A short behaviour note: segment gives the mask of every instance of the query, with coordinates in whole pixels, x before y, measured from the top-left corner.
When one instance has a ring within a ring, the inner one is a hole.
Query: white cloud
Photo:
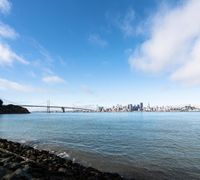
[[[47,76],[43,77],[42,81],[43,79],[43,82],[48,83],[65,83],[65,80],[57,76],[53,75],[54,76]]]
[[[19,36],[17,32],[12,28],[8,25],[1,22],[0,23],[0,65],[7,66],[7,65],[10,66],[12,65],[14,61],[17,61],[23,64],[29,64],[29,62],[19,55],[15,53],[5,41],[4,39],[14,39],[18,37]],[[0,9],[4,6],[8,6],[7,2],[8,3],[9,3],[8,1],[4,1],[0,0]]]
[[[129,60],[131,67],[134,68],[149,72],[168,72],[172,80],[180,81],[184,83],[191,84],[200,84],[200,20],[199,16],[200,4],[200,0],[188,0],[173,9],[168,9],[164,13],[162,9],[153,16],[148,24],[150,24],[150,27],[145,27],[149,30],[148,34],[149,38],[137,47],[134,52],[130,55]]]
[[[105,14],[106,18],[110,24],[116,27],[120,30],[124,37],[131,37],[136,35],[140,31],[142,30],[138,28],[136,24],[136,20],[135,11],[131,8],[129,8],[124,14],[118,13],[108,12]]]
[[[104,47],[108,45],[108,42],[102,38],[99,34],[90,34],[88,40],[90,43],[98,45],[102,47]]]
[[[52,59],[54,59],[51,55],[47,49],[46,49],[39,43],[35,40],[33,40],[33,41],[35,48],[39,50],[39,52],[42,56],[42,60],[44,61],[45,59],[45,63],[51,65],[49,64],[53,63],[54,60]]]
[[[129,37],[135,35],[136,31],[134,24],[135,17],[135,13],[133,9],[129,9],[128,11],[123,18],[119,18],[116,23],[123,33],[125,37]]]
[[[0,0],[0,12],[4,14],[10,13],[9,12],[11,8],[11,3],[7,0]]]
[[[12,39],[15,39],[18,35],[15,31],[14,29],[9,26],[5,24],[0,22],[0,37]]]
[[[12,90],[22,92],[35,92],[36,90],[36,89],[30,86],[24,85],[18,83],[13,81],[8,81],[10,80],[0,78],[0,90]]]
[[[198,39],[194,45],[189,58],[183,65],[178,68],[177,69],[171,76],[172,79],[175,80],[182,81],[190,85],[200,84],[200,39]]]
[[[10,49],[10,47],[6,44],[0,43],[0,65],[12,65],[13,61],[17,61],[24,64],[29,64],[28,61],[27,61],[22,57],[18,55]]]

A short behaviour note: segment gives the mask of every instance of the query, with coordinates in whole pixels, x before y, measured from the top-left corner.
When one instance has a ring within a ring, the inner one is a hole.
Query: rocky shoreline
[[[5,139],[0,139],[0,179],[4,180],[31,179],[36,179],[41,180],[46,179],[59,180],[66,179],[75,180],[79,179],[84,180],[88,179],[93,180],[109,180],[113,179],[116,180],[120,180],[125,179],[117,174],[113,173],[109,173],[101,172],[91,167],[85,167],[77,163],[74,163],[70,160],[64,159],[53,154],[47,151],[34,149],[34,148],[29,146],[14,142],[9,141]]]

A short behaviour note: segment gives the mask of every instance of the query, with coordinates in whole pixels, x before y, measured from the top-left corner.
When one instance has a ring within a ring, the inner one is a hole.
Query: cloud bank
[[[0,43],[0,65],[9,65],[11,66],[13,62],[13,61],[17,61],[24,64],[29,64],[28,61],[27,61],[22,57],[18,55],[10,49],[10,47],[6,44]]]
[[[36,90],[36,89],[30,86],[25,85],[12,81],[10,81],[6,79],[0,78],[0,89],[5,90],[12,90],[20,92],[35,92]]]
[[[18,37],[18,34],[14,29],[7,25],[1,22],[0,23],[0,37],[5,38],[14,39]]]
[[[129,62],[132,68],[141,70],[147,72],[154,73],[163,72],[167,73],[172,80],[179,81],[191,85],[200,84],[200,17],[199,19],[200,1],[198,0],[188,0],[174,8],[168,9],[163,12],[163,8],[148,20],[149,28],[148,26],[147,39],[143,43],[139,45],[129,57]]]
[[[8,39],[15,39],[19,36],[17,32],[11,27],[8,25],[1,22],[0,23],[0,65],[3,66],[11,66],[15,60],[23,64],[29,64],[29,62],[23,58],[23,57],[14,52],[8,44],[9,43],[5,41]],[[0,13],[2,13],[4,14],[9,12],[11,8],[11,3],[7,0],[0,0]]]
[[[59,77],[60,76],[56,76],[52,75],[54,76],[47,76],[43,77],[42,81],[46,83],[65,83],[65,80]]]
[[[11,8],[11,3],[7,0],[0,0],[0,12],[4,14],[10,13],[9,12]]]

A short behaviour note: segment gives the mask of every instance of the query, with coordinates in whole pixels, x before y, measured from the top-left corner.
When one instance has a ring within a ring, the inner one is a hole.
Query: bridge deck
[[[40,108],[44,108],[42,107],[47,108],[47,107],[50,108],[59,108],[64,109],[62,108],[67,109],[79,110],[94,111],[93,109],[82,108],[76,107],[62,106],[54,106],[40,105],[21,105],[19,106],[26,107],[34,107],[38,108],[36,107]]]

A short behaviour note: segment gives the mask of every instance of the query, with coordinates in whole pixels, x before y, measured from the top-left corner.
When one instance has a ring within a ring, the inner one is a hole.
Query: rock
[[[2,177],[6,175],[8,172],[8,170],[7,170],[3,167],[0,166],[0,179],[2,179]]]
[[[15,170],[21,167],[21,164],[19,163],[14,163],[16,162],[10,164],[9,169]]]
[[[1,179],[3,180],[28,180],[32,179],[31,176],[21,169],[18,169],[12,173],[8,174]]]
[[[67,171],[67,169],[62,167],[58,169],[58,172],[66,173]]]

